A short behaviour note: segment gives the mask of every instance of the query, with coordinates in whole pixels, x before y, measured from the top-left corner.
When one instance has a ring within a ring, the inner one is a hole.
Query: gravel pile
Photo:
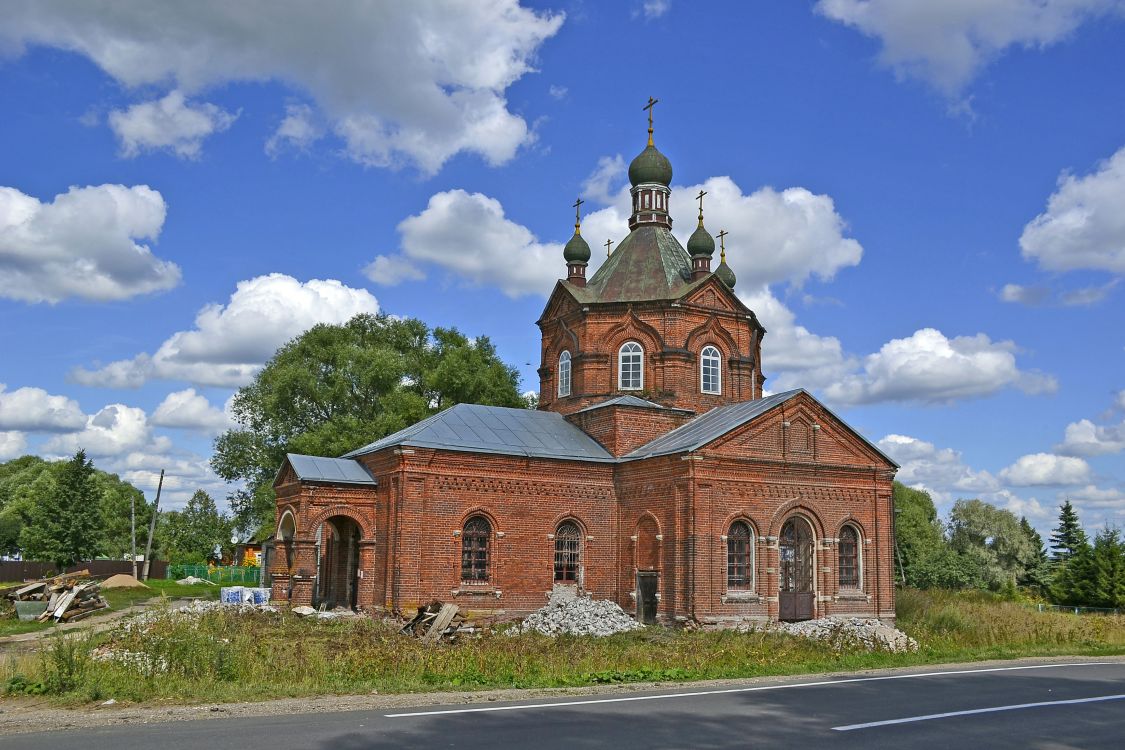
[[[874,618],[833,616],[826,618],[799,622],[770,624],[765,629],[829,643],[834,649],[842,651],[849,650],[884,651],[895,653],[918,651],[918,643],[901,631],[889,626]]]
[[[552,637],[563,634],[574,635],[607,636],[644,627],[613,602],[585,597],[552,596],[551,601],[544,607],[528,616],[518,628],[518,632],[535,631]]]

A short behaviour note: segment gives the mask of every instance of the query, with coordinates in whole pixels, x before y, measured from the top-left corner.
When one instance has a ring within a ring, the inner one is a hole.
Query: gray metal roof
[[[364,466],[355,460],[320,457],[297,454],[287,454],[287,458],[298,478],[303,481],[317,481],[350,484],[376,485],[376,481],[368,472]]]
[[[406,446],[571,460],[613,462],[614,458],[607,450],[581,430],[555,412],[468,404],[458,404],[414,425],[347,454],[342,458],[346,459],[394,446]]]
[[[803,392],[802,388],[775,394],[759,399],[715,408],[623,456],[624,461],[696,450],[743,424]]]
[[[580,413],[614,405],[665,410],[686,411],[691,410],[672,409],[650,401],[631,395],[622,395],[579,409],[574,413]]]

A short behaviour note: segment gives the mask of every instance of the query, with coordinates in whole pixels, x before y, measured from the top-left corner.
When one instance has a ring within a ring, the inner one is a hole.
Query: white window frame
[[[642,390],[644,386],[644,349],[637,341],[629,341],[620,346],[618,361],[618,390]],[[625,374],[626,357],[630,358],[629,367],[632,371],[635,364],[637,373],[636,384],[626,385]],[[633,361],[636,357],[635,363]]]
[[[722,393],[722,356],[718,349],[712,345],[708,345],[701,350],[700,361],[700,388],[702,393],[715,395]],[[707,371],[709,362],[713,362],[714,372],[714,389],[707,389]]]
[[[570,396],[571,392],[572,370],[572,360],[571,355],[567,349],[560,354],[558,368],[558,381],[557,396],[564,397]]]

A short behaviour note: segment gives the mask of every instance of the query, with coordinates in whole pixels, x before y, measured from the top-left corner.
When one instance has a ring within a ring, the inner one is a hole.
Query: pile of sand
[[[131,575],[125,574],[117,574],[100,583],[101,589],[124,588],[148,588],[146,585],[135,578]]]

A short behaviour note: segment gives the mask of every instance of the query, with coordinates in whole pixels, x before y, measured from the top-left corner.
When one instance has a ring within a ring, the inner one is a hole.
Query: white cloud
[[[972,469],[964,463],[960,452],[947,448],[938,448],[932,443],[905,435],[890,434],[878,441],[877,445],[901,466],[896,478],[909,486],[924,488],[944,497],[969,494],[976,496],[985,493],[995,493],[1001,490],[998,480],[987,471]]]
[[[1125,450],[1125,421],[1118,425],[1100,426],[1087,419],[1083,419],[1076,422],[1068,424],[1065,430],[1063,442],[1055,447],[1055,452],[1066,455],[1093,456],[1112,454]]]
[[[643,0],[641,10],[646,20],[651,20],[665,15],[671,9],[671,0]]]
[[[494,285],[511,297],[534,293],[544,295],[550,292],[555,282],[565,271],[561,243],[541,243],[529,229],[506,218],[499,201],[479,193],[469,193],[459,189],[435,194],[421,213],[407,218],[398,225],[403,256],[410,261],[434,263],[452,272],[464,280],[474,284]]]
[[[379,255],[363,269],[363,273],[374,283],[386,286],[394,286],[406,281],[418,281],[426,278],[426,274],[408,259],[401,256],[391,256]]]
[[[1018,516],[1024,516],[1031,520],[1038,519],[1042,521],[1050,517],[1051,513],[1049,509],[1043,506],[1037,498],[1021,498],[1008,489],[1003,489],[994,494],[991,500],[992,504],[1000,506]]]
[[[349,287],[336,280],[313,280],[302,282],[284,274],[271,274],[240,282],[226,304],[208,304],[196,316],[194,329],[174,333],[152,354],[141,354],[131,359],[114,362],[95,370],[77,369],[70,374],[80,384],[109,387],[136,386],[151,379],[183,380],[194,384],[234,387],[245,385],[281,345],[318,323],[341,324],[359,313],[378,313],[379,303],[368,291]]]
[[[828,18],[855,28],[866,35],[879,38],[882,42],[881,61],[900,74],[923,78],[948,96],[957,96],[984,66],[1013,46],[1043,49],[1064,39],[1086,20],[1125,7],[1121,0],[934,0],[819,0],[815,10]]]
[[[1079,489],[1068,491],[1060,494],[1060,500],[1070,499],[1079,503],[1084,507],[1118,507],[1125,508],[1125,491],[1115,488],[1109,488],[1103,489],[1091,484]]]
[[[215,407],[192,387],[184,390],[169,393],[152,414],[150,423],[157,426],[190,429],[212,434],[216,434],[231,426],[232,422],[226,412]]]
[[[182,92],[174,90],[161,99],[132,105],[128,109],[111,111],[108,116],[108,123],[121,142],[121,155],[132,158],[143,152],[165,149],[182,158],[194,159],[199,157],[204,139],[213,134],[227,130],[239,116],[225,111],[213,104],[207,103],[192,106],[187,103]]]
[[[116,456],[135,450],[165,450],[171,445],[167,437],[153,437],[144,409],[118,404],[106,405],[95,414],[89,416],[83,430],[53,437],[43,445],[43,451],[63,455],[71,455],[81,448],[92,456]]]
[[[167,210],[161,194],[145,185],[130,187],[107,184],[98,186],[73,187],[46,204],[13,188],[0,187],[0,297],[32,302],[54,302],[73,297],[99,301],[117,300],[176,287],[182,274],[176,264],[156,258],[142,240],[155,240],[160,234]]]
[[[864,358],[862,373],[849,375],[824,389],[828,398],[839,403],[856,404],[886,401],[913,401],[935,403],[990,395],[1011,385],[1030,393],[1050,392],[1058,388],[1053,378],[1020,370],[1016,365],[1015,346],[1010,342],[992,342],[986,334],[949,338],[935,328],[917,330],[911,337],[888,341],[879,351]]]
[[[6,460],[18,457],[26,453],[27,445],[26,436],[22,433],[18,431],[0,431],[0,460]]]
[[[160,470],[165,469],[160,505],[163,510],[182,508],[196,490],[201,489],[209,493],[218,503],[221,509],[223,499],[231,487],[213,472],[206,458],[190,452],[172,452],[165,448],[152,451],[135,451],[106,460],[98,466],[117,473],[126,481],[144,491],[150,500],[154,497],[160,481]]]
[[[1030,306],[1037,306],[1046,303],[1051,295],[1050,289],[1042,286],[1023,286],[1009,283],[1002,288],[998,296],[1004,302],[1024,304]]]
[[[1044,453],[1024,455],[1011,465],[1002,470],[999,475],[1004,482],[1017,486],[1062,485],[1077,485],[1088,481],[1091,469],[1086,461],[1080,458]]]
[[[622,156],[618,154],[612,157],[606,156],[600,157],[594,170],[585,180],[582,187],[582,195],[588,199],[596,201],[605,205],[614,203],[620,196],[621,189],[626,173],[626,165]]]
[[[0,430],[17,430],[39,432],[64,432],[82,428],[86,423],[87,418],[76,401],[64,396],[52,395],[40,388],[30,387],[22,387],[13,391],[6,391],[6,386],[0,382]]]
[[[548,89],[548,92],[551,97],[558,100],[562,100],[568,95],[569,91],[566,86],[551,84]]]
[[[291,103],[286,105],[286,115],[274,133],[268,140],[265,146],[266,153],[272,157],[276,157],[286,146],[303,152],[324,134],[323,130],[312,107],[306,104]]]
[[[128,87],[169,85],[188,94],[237,81],[280,81],[312,99],[343,141],[347,155],[365,165],[392,166],[407,161],[430,173],[459,151],[477,153],[492,165],[506,162],[533,136],[524,119],[508,110],[505,89],[530,71],[539,46],[558,31],[565,17],[519,7],[518,0],[460,3],[420,0],[407,3],[310,3],[299,0],[203,0],[187,3],[158,3],[139,13],[131,5],[41,0],[8,6],[0,33],[0,44],[18,50],[28,43],[58,47],[87,56],[117,81]]]
[[[1125,203],[1125,148],[1121,148],[1109,159],[1101,163],[1094,173],[1079,178],[1065,172],[1060,176],[1057,189],[1049,198],[1046,210],[1026,225],[1020,239],[1021,252],[1026,259],[1036,261],[1041,268],[1052,271],[1097,270],[1125,275],[1125,213],[1120,209]]]

